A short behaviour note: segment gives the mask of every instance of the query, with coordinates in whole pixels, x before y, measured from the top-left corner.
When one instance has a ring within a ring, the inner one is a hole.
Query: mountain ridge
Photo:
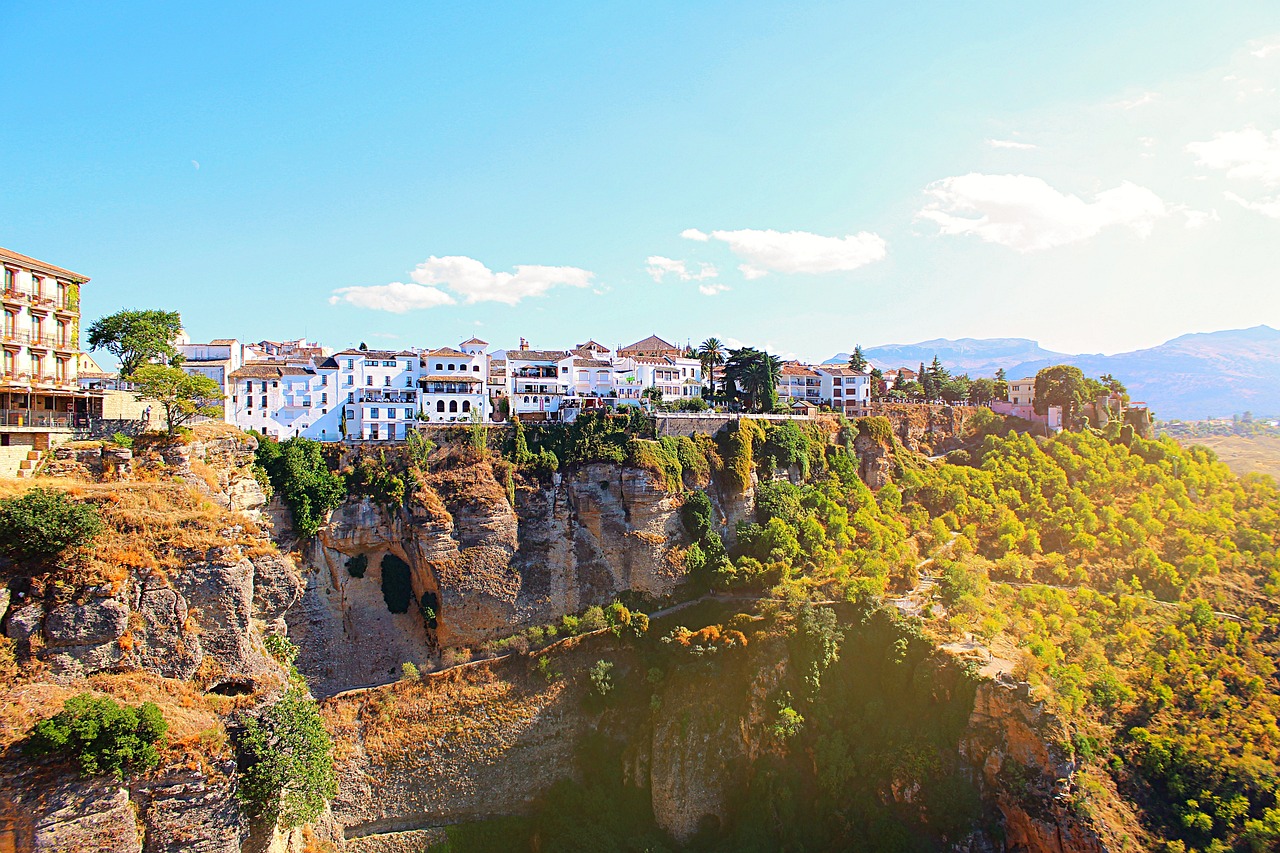
[[[1184,334],[1153,347],[1110,355],[1060,353],[1042,348],[1037,341],[1023,338],[957,339],[938,338],[911,344],[893,344],[864,348],[864,353],[870,362],[884,369],[928,363],[936,356],[951,372],[990,376],[1002,367],[1010,379],[1034,375],[1039,369],[1056,364],[1073,364],[1091,376],[1111,373],[1126,383],[1133,399],[1146,402],[1158,418],[1169,419],[1193,419],[1228,416],[1249,410],[1258,415],[1280,414],[1280,330],[1262,324],[1246,328]],[[840,353],[823,363],[845,363],[849,354]]]

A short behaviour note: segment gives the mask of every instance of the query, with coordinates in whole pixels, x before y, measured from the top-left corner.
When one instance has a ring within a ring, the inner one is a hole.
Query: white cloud
[[[336,289],[328,302],[334,305],[344,302],[358,307],[400,314],[408,311],[436,307],[441,305],[454,304],[455,300],[448,294],[436,288],[410,283],[393,282],[385,285],[371,286],[355,286]]]
[[[710,239],[709,235],[696,228],[691,228],[683,230],[680,235],[682,238],[701,242],[706,242]]]
[[[1204,211],[1186,209],[1181,211],[1185,218],[1185,227],[1190,230],[1197,230],[1212,222],[1216,222],[1220,220],[1219,214],[1216,210]]]
[[[816,274],[853,270],[882,259],[887,255],[885,239],[868,231],[842,237],[831,237],[801,231],[781,232],[774,230],[741,229],[732,231],[717,230],[706,236],[726,243],[733,253],[748,262],[738,267],[747,279],[761,278],[771,272]]]
[[[729,286],[721,283],[709,283],[707,284],[702,284],[698,286],[699,292],[707,296],[713,296],[731,289]]]
[[[1280,219],[1280,196],[1265,197],[1257,201],[1250,201],[1232,192],[1223,193],[1227,199],[1236,203],[1247,209],[1257,212],[1269,217]]]
[[[1027,143],[1011,140],[987,139],[986,142],[988,146],[995,148],[1006,149],[1029,150],[1038,149],[1037,145],[1031,143]]]
[[[1168,208],[1156,194],[1145,188],[1126,182],[1115,188],[1098,193],[1092,202],[1058,191],[1040,178],[1023,175],[991,175],[972,173],[966,175],[946,178],[931,185],[925,190],[934,198],[917,216],[937,224],[943,234],[972,234],[987,242],[997,243],[1026,253],[1087,240],[1109,226],[1126,226],[1145,238],[1156,220],[1169,214]]]
[[[667,258],[660,256],[650,256],[647,260],[647,271],[655,282],[661,282],[667,274],[671,274],[682,281],[703,281],[717,276],[718,272],[715,266],[709,263],[696,262],[698,268],[696,272],[689,269],[689,262]]]
[[[1114,105],[1126,109],[1132,109],[1150,104],[1156,101],[1159,97],[1158,93],[1148,91],[1134,97],[1116,102]]]
[[[1269,186],[1280,185],[1280,129],[1268,135],[1255,127],[1248,127],[1243,130],[1216,133],[1211,141],[1193,142],[1186,146],[1187,151],[1197,156],[1197,163],[1212,169],[1225,170],[1228,178],[1257,180]]]
[[[528,265],[517,265],[514,273],[494,273],[477,260],[463,256],[431,257],[417,265],[411,274],[414,283],[394,282],[386,285],[345,287],[335,290],[329,301],[331,305],[345,302],[361,307],[398,313],[456,303],[455,295],[467,304],[490,301],[514,305],[526,297],[543,295],[554,286],[587,287],[595,274],[578,268]]]
[[[1269,55],[1280,53],[1280,42],[1268,44],[1256,50],[1250,51],[1251,55],[1259,59],[1266,59]]]

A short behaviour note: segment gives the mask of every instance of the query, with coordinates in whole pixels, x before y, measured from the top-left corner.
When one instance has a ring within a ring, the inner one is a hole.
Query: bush
[[[256,461],[267,473],[274,490],[290,509],[294,527],[300,533],[306,536],[314,535],[323,523],[326,515],[340,504],[346,495],[346,485],[342,477],[330,471],[322,455],[320,443],[304,438],[293,438],[281,443],[259,435],[259,444],[256,454]]]
[[[110,438],[111,443],[119,447],[132,449],[134,442],[133,438],[121,432],[117,432]]]
[[[36,487],[19,496],[0,501],[0,551],[17,560],[39,562],[51,561],[68,549],[86,545],[102,532],[103,526],[96,507],[72,500],[64,492]]]
[[[681,509],[681,518],[685,529],[692,542],[700,542],[711,529],[712,515],[712,506],[709,498],[704,491],[694,491],[687,496]]]
[[[598,696],[603,698],[609,695],[614,688],[612,677],[613,663],[602,659],[597,661],[590,669],[590,678],[593,692]]]
[[[337,788],[331,751],[332,745],[315,702],[307,697],[300,686],[291,688],[259,718],[247,718],[239,743],[242,765],[248,765],[241,777],[237,794],[248,814],[288,829],[314,820],[323,811],[326,801],[336,795]]]
[[[413,662],[404,662],[402,665],[402,679],[409,682],[418,682],[421,678],[421,673],[418,667]]]
[[[107,772],[123,779],[125,769],[146,770],[157,766],[159,759],[155,746],[164,736],[168,727],[158,706],[149,701],[136,708],[121,705],[109,698],[84,693],[67,700],[59,713],[36,724],[24,746],[25,753],[32,756],[58,755],[75,761],[85,777]]]

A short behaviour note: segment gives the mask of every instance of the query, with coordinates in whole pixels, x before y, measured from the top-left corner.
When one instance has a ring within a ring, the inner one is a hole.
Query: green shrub
[[[614,667],[613,663],[602,659],[597,661],[591,668],[589,674],[593,692],[598,696],[603,698],[609,695],[614,688],[612,674]]]
[[[264,645],[269,654],[285,667],[292,667],[299,653],[298,647],[285,635],[271,634],[264,637]]]
[[[18,496],[0,501],[0,551],[17,560],[39,562],[51,561],[68,549],[87,545],[102,532],[103,526],[96,507],[72,500],[65,492],[37,487]]]
[[[402,665],[402,679],[409,682],[418,682],[421,678],[421,673],[418,667],[413,662],[404,662]]]
[[[710,532],[712,520],[712,506],[708,495],[702,491],[694,491],[687,495],[681,509],[681,518],[685,530],[693,542],[699,542]]]
[[[885,447],[892,447],[894,437],[892,423],[884,416],[870,416],[857,419],[856,423],[859,433],[875,441]]]
[[[644,439],[631,439],[627,445],[627,464],[662,477],[667,491],[678,492],[682,490],[682,466],[672,446],[667,445],[660,441]]]
[[[242,766],[248,766],[242,773],[237,792],[243,806],[249,814],[287,829],[312,821],[323,811],[326,801],[335,796],[337,788],[331,749],[332,744],[314,700],[308,698],[300,686],[293,686],[258,718],[247,718],[239,743]]]
[[[355,465],[347,479],[348,490],[353,496],[366,497],[383,507],[394,508],[403,505],[406,493],[406,483],[404,477],[392,470],[384,457],[364,457]]]
[[[155,745],[163,739],[168,727],[158,706],[148,701],[137,708],[121,705],[109,698],[83,693],[67,700],[59,713],[36,724],[24,746],[25,753],[32,756],[56,755],[75,761],[85,777],[108,772],[122,779],[126,769],[140,771],[154,768],[160,761]]]
[[[134,444],[133,438],[121,432],[115,432],[110,440],[112,444],[124,448],[132,448]]]
[[[279,442],[259,435],[256,462],[266,471],[274,490],[290,509],[294,527],[299,533],[309,536],[318,532],[328,513],[337,507],[346,496],[346,484],[341,476],[332,472],[323,457],[321,443],[298,437]]]

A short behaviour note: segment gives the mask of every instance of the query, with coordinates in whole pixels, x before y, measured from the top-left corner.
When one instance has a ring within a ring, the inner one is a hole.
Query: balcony
[[[451,383],[433,382],[431,383],[423,383],[422,387],[423,393],[434,394],[463,394],[470,395],[479,393],[478,388],[468,383]]]
[[[28,303],[29,299],[29,294],[24,291],[16,289],[5,289],[0,294],[0,301],[11,304],[24,305]]]
[[[52,298],[36,294],[29,297],[29,310],[35,313],[47,313],[53,309],[56,300]]]
[[[25,345],[29,339],[28,333],[15,330],[5,329],[0,335],[0,342],[6,345],[17,346]]]
[[[28,336],[29,347],[41,349],[49,349],[54,347],[56,339],[55,335],[31,333]]]
[[[412,391],[366,390],[360,394],[358,402],[365,403],[402,404],[417,404],[417,393]]]
[[[61,413],[45,410],[15,409],[0,409],[0,425],[8,427],[69,429],[72,425],[72,415],[68,413]]]

